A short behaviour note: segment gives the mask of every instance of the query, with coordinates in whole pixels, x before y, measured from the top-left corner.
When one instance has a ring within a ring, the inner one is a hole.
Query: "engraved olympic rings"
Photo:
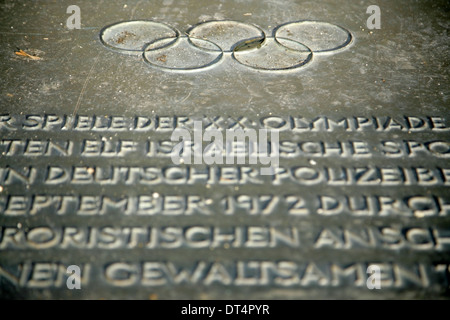
[[[175,28],[160,22],[148,20],[134,20],[115,23],[102,29],[100,33],[100,39],[103,45],[117,52],[132,55],[142,55],[145,62],[151,67],[170,72],[194,72],[209,69],[219,65],[226,58],[230,58],[234,61],[244,66],[255,70],[273,72],[295,70],[311,62],[314,55],[331,54],[342,50],[350,45],[353,40],[352,34],[347,30],[339,26],[327,22],[306,20],[295,21],[279,25],[272,30],[271,36],[267,36],[264,30],[258,26],[252,24],[231,20],[220,20],[203,22],[194,26],[182,34]]]

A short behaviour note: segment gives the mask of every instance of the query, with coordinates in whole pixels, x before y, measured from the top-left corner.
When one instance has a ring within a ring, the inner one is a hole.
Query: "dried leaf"
[[[18,49],[20,50],[15,52],[16,55],[25,57],[29,58],[33,60],[41,60],[41,58],[36,56],[31,55],[20,49]]]

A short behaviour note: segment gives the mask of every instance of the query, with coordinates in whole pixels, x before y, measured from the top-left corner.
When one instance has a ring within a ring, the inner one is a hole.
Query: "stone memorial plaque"
[[[450,222],[449,1],[374,1],[239,1],[135,0],[113,1],[4,1],[0,3],[0,240],[0,298],[19,299],[412,299],[449,298]]]

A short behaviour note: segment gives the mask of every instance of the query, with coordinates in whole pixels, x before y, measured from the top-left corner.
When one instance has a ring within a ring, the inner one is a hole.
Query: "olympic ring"
[[[154,41],[146,46],[143,53],[144,61],[154,67],[161,68],[169,71],[182,72],[199,71],[210,67],[218,63],[223,57],[223,52],[221,48],[213,42],[203,39],[190,38],[190,37],[185,36],[179,38],[180,40],[175,44],[169,43],[167,44],[163,43],[171,38],[166,38]],[[170,51],[178,51],[178,54],[170,54]],[[180,55],[186,58],[184,59],[177,59]],[[159,44],[163,42],[162,46],[154,46]]]
[[[349,45],[352,40],[352,36],[349,31],[339,26],[325,22],[307,20],[291,22],[279,26],[274,29],[274,38],[282,37],[297,41],[307,46],[312,49],[314,53],[323,53],[337,51]],[[321,35],[318,38],[317,35]]]
[[[131,21],[125,21],[112,24],[103,28],[100,33],[100,40],[105,46],[121,53],[135,55],[141,55],[144,47],[149,43],[161,38],[172,38],[174,43],[177,41],[180,35],[179,31],[172,27],[162,23],[149,20],[133,20]]]
[[[115,23],[102,29],[100,33],[100,42],[110,49],[123,54],[136,55],[142,55],[145,62],[151,67],[170,72],[191,72],[200,71],[212,68],[218,65],[227,57],[243,66],[260,71],[274,72],[296,70],[311,62],[314,55],[329,54],[338,52],[349,46],[353,41],[353,36],[347,29],[327,22],[307,20],[294,21],[279,25],[272,30],[272,36],[267,36],[263,29],[255,25],[232,20],[222,20],[202,22],[194,26],[182,35],[177,29],[163,23],[149,20],[134,20]]]
[[[224,20],[220,21],[209,21],[198,24],[187,31],[187,34],[194,37],[207,39],[216,43],[221,47],[224,52],[232,53],[239,43],[254,39],[266,38],[265,32],[258,26],[237,21],[229,20]]]

